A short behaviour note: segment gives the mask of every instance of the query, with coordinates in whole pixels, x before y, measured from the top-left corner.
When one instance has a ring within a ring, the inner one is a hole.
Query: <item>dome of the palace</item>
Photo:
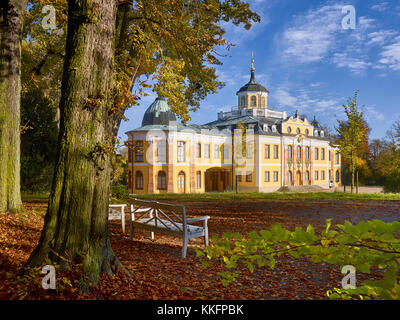
[[[142,126],[151,125],[168,125],[172,121],[176,121],[176,116],[171,110],[165,98],[159,96],[148,108],[144,114],[142,122]]]
[[[255,71],[253,67],[251,71],[251,76],[250,80],[247,84],[240,88],[238,92],[236,93],[245,92],[265,92],[269,93],[269,91],[263,86],[256,81],[255,76]]]

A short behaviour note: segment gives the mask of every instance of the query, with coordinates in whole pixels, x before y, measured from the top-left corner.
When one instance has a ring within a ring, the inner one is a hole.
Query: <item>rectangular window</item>
[[[264,148],[265,146],[264,153],[264,158],[266,159],[270,159],[270,145],[265,145]]]
[[[178,141],[178,162],[185,162],[185,142],[183,141]]]
[[[321,148],[321,160],[325,160],[325,148]]]
[[[252,173],[253,172],[250,171],[246,172],[246,182],[252,182]]]
[[[306,147],[305,152],[305,157],[308,161],[310,158],[310,147]]]
[[[196,185],[198,189],[201,188],[201,171],[197,171],[196,176]]]
[[[215,146],[214,144],[214,159],[220,159],[220,146],[216,144]]]
[[[135,162],[143,162],[144,160],[144,150],[143,146],[144,146],[143,140],[137,140],[139,141],[135,141]]]
[[[237,181],[240,182],[242,181],[242,176],[241,171],[237,171],[236,176],[237,174]]]
[[[270,172],[269,171],[265,171],[264,182],[270,182]]]
[[[319,160],[319,149],[317,148],[315,148],[315,160]]]
[[[224,144],[223,147],[224,159],[229,159],[229,148],[227,144]]]
[[[166,141],[164,140],[160,140],[162,141],[158,141],[157,144],[156,154],[157,162],[165,163],[166,161]]]
[[[278,145],[274,145],[274,159],[278,159],[279,157],[279,147]]]
[[[205,144],[204,147],[204,157],[205,159],[209,159],[210,157],[210,144]]]
[[[336,152],[336,164],[339,164],[340,158],[339,159],[339,154],[340,153]]]
[[[278,182],[279,180],[279,172],[278,171],[274,171],[274,182]]]
[[[321,180],[324,181],[325,179],[325,171],[321,171]]]
[[[201,158],[201,143],[198,143],[197,146],[196,152],[196,156],[197,158]]]
[[[254,151],[253,150],[253,145],[252,143],[248,143],[247,145],[246,143],[246,158],[249,159],[253,158]]]
[[[319,180],[319,172],[317,171],[315,171],[315,179],[316,181]]]
[[[329,149],[328,158],[329,156],[328,160],[331,161],[332,159],[332,153]]]

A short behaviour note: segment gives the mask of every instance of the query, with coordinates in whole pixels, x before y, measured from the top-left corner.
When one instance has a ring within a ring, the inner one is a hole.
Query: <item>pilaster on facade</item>
[[[149,140],[148,142],[149,146],[149,149],[146,155],[148,166],[148,181],[147,192],[150,193],[154,193],[154,148],[153,150],[154,146],[153,140]]]
[[[192,192],[192,193],[196,191],[196,181],[195,162],[195,143],[192,141],[190,141],[189,144],[189,148],[190,168],[189,172],[190,178],[190,192]]]
[[[310,177],[311,185],[315,184],[314,183],[314,177],[315,179],[314,172],[314,152],[312,147],[310,147]]]
[[[173,149],[173,139],[169,138],[171,137],[169,135],[167,140],[168,144],[167,151],[168,167],[167,180],[168,180],[167,185],[167,192],[169,193],[173,193],[174,191],[174,167],[173,162],[174,164]]]

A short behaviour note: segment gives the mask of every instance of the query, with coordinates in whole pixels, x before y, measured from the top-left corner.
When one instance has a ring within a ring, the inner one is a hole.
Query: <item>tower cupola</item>
[[[254,57],[252,57],[251,64],[251,75],[250,80],[247,84],[240,88],[238,92],[236,93],[238,97],[238,103],[239,109],[252,108],[252,109],[257,108],[268,109],[268,97],[269,91],[263,86],[257,82],[255,76]]]

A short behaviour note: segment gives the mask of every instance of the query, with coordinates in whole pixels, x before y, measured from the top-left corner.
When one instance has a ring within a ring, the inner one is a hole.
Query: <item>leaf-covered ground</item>
[[[171,299],[326,299],[326,291],[335,287],[339,287],[343,276],[338,267],[325,264],[316,264],[303,259],[299,260],[284,257],[279,260],[275,269],[260,268],[251,274],[245,266],[240,271],[240,277],[236,282],[228,286],[223,286],[217,273],[224,270],[222,262],[212,262],[209,268],[204,269],[196,258],[194,249],[188,249],[188,256],[186,260],[181,258],[181,240],[167,236],[155,235],[155,240],[151,241],[150,232],[137,230],[133,242],[129,237],[129,232],[122,234],[120,221],[110,221],[110,232],[113,249],[131,276],[121,272],[115,276],[102,275],[99,287],[84,295],[78,293],[79,272],[74,270],[57,273],[57,292],[42,290],[40,270],[32,271],[31,276],[17,277],[17,273],[38,241],[47,204],[43,202],[25,202],[26,213],[22,214],[0,214],[0,299]],[[400,201],[335,201],[313,200],[268,200],[266,201],[238,201],[190,202],[186,203],[188,214],[192,216],[210,215],[209,230],[210,236],[216,235],[220,236],[227,231],[246,233],[253,230],[262,230],[277,222],[290,229],[311,224],[318,230],[323,229],[326,218],[332,218],[334,224],[348,220],[354,223],[367,219],[381,219],[388,222],[400,219]],[[202,239],[191,239],[189,245],[203,247]],[[357,282],[366,279],[366,275],[357,274]]]

